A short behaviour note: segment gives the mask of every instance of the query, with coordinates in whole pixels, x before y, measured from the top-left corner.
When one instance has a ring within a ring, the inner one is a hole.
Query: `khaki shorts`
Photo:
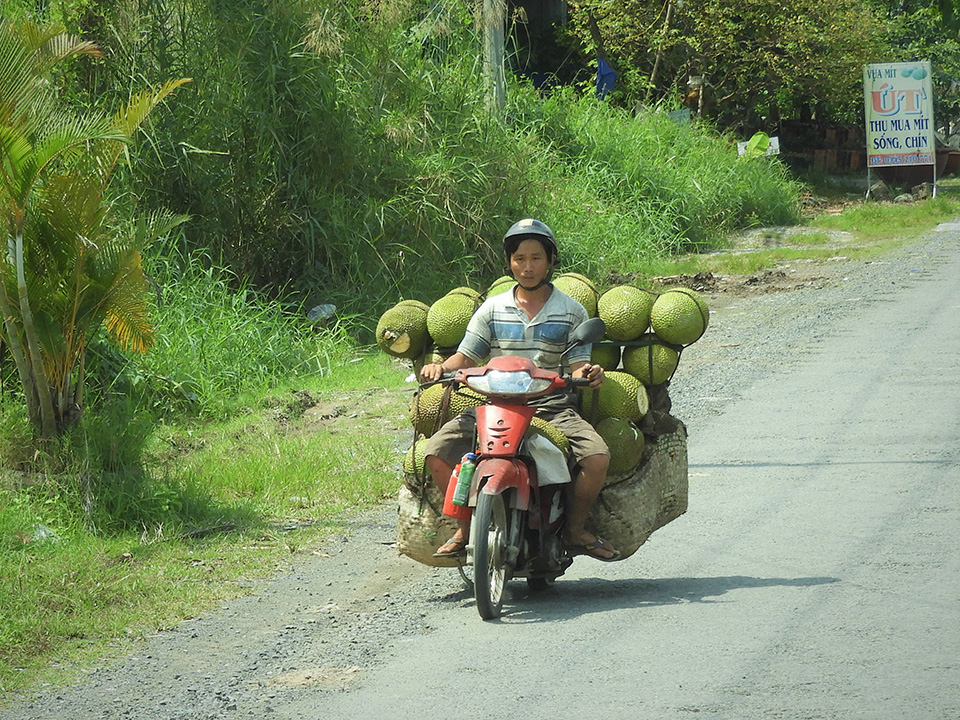
[[[476,412],[471,409],[444,424],[428,441],[425,454],[436,456],[452,467],[459,463],[465,453],[476,451]],[[538,411],[537,415],[551,423],[569,439],[573,457],[579,464],[583,459],[596,455],[610,456],[609,450],[603,439],[595,429],[574,410],[570,408],[558,411]]]

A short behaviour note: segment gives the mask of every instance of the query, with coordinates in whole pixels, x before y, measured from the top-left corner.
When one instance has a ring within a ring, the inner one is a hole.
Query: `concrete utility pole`
[[[504,39],[506,19],[506,0],[483,0],[482,19],[484,38],[484,71],[488,92],[488,109],[498,114],[502,112],[505,106],[506,95],[504,61]]]

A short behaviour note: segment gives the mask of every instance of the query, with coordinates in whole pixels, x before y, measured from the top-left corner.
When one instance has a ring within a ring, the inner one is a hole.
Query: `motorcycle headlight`
[[[487,395],[508,396],[527,395],[543,391],[549,388],[552,380],[532,377],[527,373],[495,370],[489,370],[483,375],[473,376],[466,378],[466,383],[470,388]]]

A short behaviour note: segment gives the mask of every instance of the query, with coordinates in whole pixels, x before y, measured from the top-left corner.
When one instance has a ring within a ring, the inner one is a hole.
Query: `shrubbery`
[[[659,111],[635,116],[567,89],[544,99],[532,87],[512,81],[504,118],[489,116],[480,75],[480,42],[468,4],[411,1],[375,5],[354,1],[311,3],[292,0],[279,7],[264,0],[243,0],[227,4],[206,0],[134,2],[109,0],[79,3],[61,0],[49,11],[106,48],[107,59],[70,77],[71,92],[81,102],[124,99],[134,78],[150,82],[173,75],[194,80],[151,124],[152,152],[140,154],[124,180],[138,202],[191,215],[181,243],[184,254],[200,249],[243,281],[270,292],[293,291],[307,303],[330,302],[369,321],[401,295],[437,296],[459,280],[500,275],[499,236],[518,217],[536,214],[553,226],[565,243],[564,262],[629,273],[639,257],[710,246],[727,229],[793,219],[796,189],[776,163],[741,163],[731,142],[709,128],[675,125]]]

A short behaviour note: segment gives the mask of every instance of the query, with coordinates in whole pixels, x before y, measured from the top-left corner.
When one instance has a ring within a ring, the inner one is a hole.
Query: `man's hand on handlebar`
[[[436,382],[441,380],[444,373],[453,374],[460,369],[474,366],[475,364],[470,358],[460,352],[459,351],[445,360],[442,365],[434,363],[424,365],[420,373],[421,382]]]
[[[420,374],[420,379],[423,383],[439,381],[443,373],[443,368],[441,364],[435,363],[423,365]]]
[[[600,365],[585,363],[572,371],[571,375],[575,378],[584,378],[590,381],[589,387],[594,389],[598,388],[604,383],[605,375],[603,368]]]

